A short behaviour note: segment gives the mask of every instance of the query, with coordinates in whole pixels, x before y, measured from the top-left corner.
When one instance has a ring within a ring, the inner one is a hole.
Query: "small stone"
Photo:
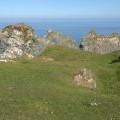
[[[101,104],[96,101],[94,101],[90,103],[90,106],[97,106]]]

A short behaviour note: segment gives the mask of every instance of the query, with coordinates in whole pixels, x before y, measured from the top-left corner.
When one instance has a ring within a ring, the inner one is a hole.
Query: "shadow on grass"
[[[120,62],[120,59],[116,59],[112,60],[109,64],[112,64]]]
[[[116,73],[117,77],[117,80],[120,81],[120,71],[119,69]]]

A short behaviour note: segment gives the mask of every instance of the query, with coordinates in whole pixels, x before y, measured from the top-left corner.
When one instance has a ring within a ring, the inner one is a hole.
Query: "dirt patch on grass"
[[[44,57],[43,56],[42,61],[47,62],[51,62],[56,61],[52,58],[48,57]]]

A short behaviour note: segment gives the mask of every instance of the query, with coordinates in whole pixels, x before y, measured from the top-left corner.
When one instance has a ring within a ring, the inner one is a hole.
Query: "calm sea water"
[[[40,20],[32,21],[33,20],[29,21],[30,20],[23,21],[25,20],[21,21],[18,20],[14,21],[6,21],[0,20],[0,29],[1,29],[7,25],[12,24],[19,22],[24,22],[33,27],[38,35],[41,36],[45,35],[48,29],[50,28],[54,30],[62,33],[66,35],[70,36],[75,40],[78,42],[86,35],[89,31],[94,29],[97,33],[105,35],[109,35],[110,33],[115,32],[119,34],[120,34],[120,21],[118,20],[114,21],[116,20],[109,20],[111,21],[103,20],[42,20],[38,21]]]

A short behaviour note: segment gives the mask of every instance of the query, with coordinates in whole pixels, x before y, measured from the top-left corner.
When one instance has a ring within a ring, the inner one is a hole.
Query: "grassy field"
[[[68,48],[56,46],[56,47],[47,48],[45,52],[41,55],[36,58],[31,60],[24,57],[14,61],[15,62],[4,63],[0,63],[0,120],[120,120],[120,62],[117,62],[110,64],[112,60],[114,60],[118,54],[117,52],[105,55],[100,55],[96,54]],[[93,90],[75,85],[73,82],[73,75],[77,73],[83,68],[91,69],[94,74],[95,79],[97,82],[97,89]],[[89,104],[93,102],[100,103],[96,106],[92,106]]]

